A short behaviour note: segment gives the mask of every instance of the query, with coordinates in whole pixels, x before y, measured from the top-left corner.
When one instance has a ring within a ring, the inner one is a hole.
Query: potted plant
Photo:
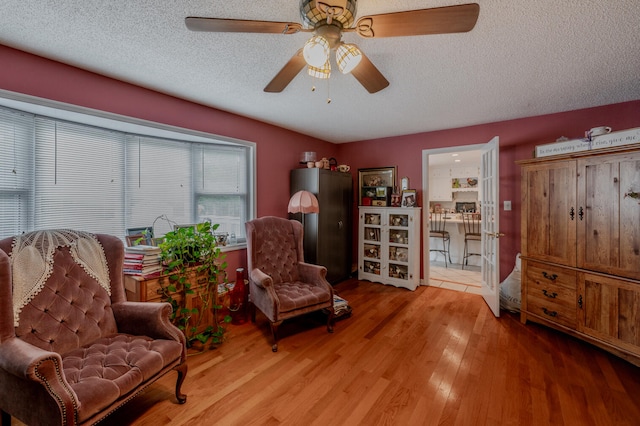
[[[226,278],[225,270],[227,265],[221,252],[214,232],[220,225],[204,222],[193,226],[177,228],[167,233],[160,244],[162,260],[165,266],[164,275],[169,279],[161,281],[161,287],[165,300],[173,306],[172,322],[184,332],[188,348],[199,346],[205,347],[208,342],[213,346],[222,343],[226,329],[223,324],[231,321],[230,316],[225,316],[221,322],[218,317],[218,310],[221,309],[216,300],[218,284]],[[204,319],[208,310],[212,311],[212,323],[202,329]],[[187,303],[187,300],[197,298],[197,303]],[[198,282],[193,281],[199,278]]]

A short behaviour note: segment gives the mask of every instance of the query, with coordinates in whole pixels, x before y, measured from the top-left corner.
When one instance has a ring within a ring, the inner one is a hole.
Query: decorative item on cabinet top
[[[587,151],[605,148],[616,147],[640,143],[640,128],[634,128],[615,132],[611,132],[611,127],[602,126],[595,127],[585,132],[585,139],[578,139],[559,141],[553,143],[535,146],[535,157],[543,157]]]
[[[417,191],[414,189],[409,189],[407,190],[403,190],[402,193],[402,197],[401,206],[404,207],[417,207]]]
[[[370,168],[358,169],[359,205],[373,205],[382,207],[391,205],[391,195],[393,190],[396,186],[396,179],[397,167],[388,167]]]
[[[313,162],[315,166],[315,161],[317,160],[316,153],[317,152],[302,152],[300,158],[299,163],[302,164],[306,164],[310,162]]]
[[[403,177],[401,180],[401,186],[400,190],[402,191],[410,189],[409,188],[409,177]]]

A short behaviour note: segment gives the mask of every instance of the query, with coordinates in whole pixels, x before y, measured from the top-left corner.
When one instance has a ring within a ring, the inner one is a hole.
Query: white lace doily
[[[75,262],[79,265],[105,289],[109,295],[111,294],[109,272],[103,248],[95,236],[88,232],[68,230],[49,230],[35,231],[14,237],[10,261],[12,271],[14,323],[17,328],[19,321],[19,316],[22,310],[43,288],[46,281],[52,273],[54,251],[59,247],[68,247]]]

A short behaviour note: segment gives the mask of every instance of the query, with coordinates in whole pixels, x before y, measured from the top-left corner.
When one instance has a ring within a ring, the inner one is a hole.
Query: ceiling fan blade
[[[479,13],[479,5],[475,3],[460,5],[417,10],[360,17],[353,29],[363,37],[372,38],[421,35],[467,32],[475,26]]]
[[[389,86],[389,82],[368,58],[362,51],[362,58],[359,64],[350,72],[365,88],[365,89],[371,93],[375,93]]]
[[[304,49],[300,48],[296,53],[269,83],[264,89],[265,92],[271,92],[273,93],[282,92],[301,70],[307,65],[302,53]]]
[[[188,29],[194,31],[217,32],[232,32],[255,33],[292,34],[302,31],[312,31],[303,29],[301,23],[262,21],[227,19],[195,17],[186,17],[185,22]]]

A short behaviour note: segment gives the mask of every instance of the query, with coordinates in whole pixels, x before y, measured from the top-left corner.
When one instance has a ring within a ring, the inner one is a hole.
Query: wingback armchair
[[[333,333],[333,289],[326,279],[327,267],[305,263],[303,253],[303,227],[299,222],[282,218],[268,216],[250,221],[246,223],[248,267],[252,321],[255,322],[256,308],[264,314],[270,322],[273,339],[272,351],[276,352],[278,348],[278,326],[285,320],[310,312],[328,308],[327,330]]]
[[[126,301],[123,279],[123,244],[117,237],[67,230],[34,231],[0,241],[0,406],[3,425],[10,424],[12,416],[29,425],[80,425],[96,423],[132,398],[160,377],[174,369],[178,371],[176,398],[180,404],[186,400],[180,389],[187,371],[185,339],[183,333],[169,322],[171,307],[168,303],[136,303]]]

